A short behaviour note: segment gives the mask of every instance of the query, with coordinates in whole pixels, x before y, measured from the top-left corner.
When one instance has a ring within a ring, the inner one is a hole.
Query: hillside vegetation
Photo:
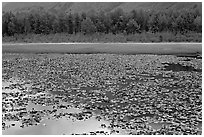
[[[134,42],[140,42],[138,43],[144,42],[148,43],[149,42],[157,42],[155,43],[162,42],[202,42],[202,34],[200,33],[194,33],[194,32],[183,34],[183,35],[179,33],[175,35],[172,33],[167,32],[155,33],[145,33],[146,32],[139,34],[140,33],[126,35],[122,34],[117,34],[115,35],[110,33],[108,34],[102,34],[96,33],[98,34],[85,35],[80,33],[74,34],[61,33],[51,34],[45,35],[47,34],[16,34],[13,36],[4,36],[3,38],[3,42],[6,43],[11,43],[15,42],[20,43],[60,43],[79,42],[83,42],[87,43],[94,42],[98,43],[99,42],[105,43],[114,42],[126,43],[127,42],[131,43]]]
[[[174,41],[179,42],[186,41],[201,42],[202,36],[202,15],[199,10],[199,9],[196,5],[193,9],[154,11],[137,10],[133,10],[130,12],[125,12],[120,8],[112,12],[102,12],[104,11],[97,12],[93,11],[88,13],[61,13],[57,15],[44,11],[40,12],[20,12],[22,13],[3,12],[2,27],[3,42],[10,42],[14,41],[27,42],[27,41],[32,42],[33,41],[44,42],[48,40],[56,42],[56,41],[63,42],[109,42],[125,42],[129,41],[140,42],[169,42]],[[43,39],[40,39],[42,35]]]
[[[175,10],[192,9],[196,7],[198,8],[201,13],[202,11],[202,6],[201,2],[3,2],[2,5],[2,10],[6,12],[12,11],[13,12],[28,12],[41,11],[43,10],[54,14],[63,13],[79,13],[86,12],[84,13],[92,12],[93,10],[97,12],[99,11],[110,12],[117,10],[119,8],[126,12],[129,12],[133,10],[141,10],[141,9],[146,11],[150,10],[154,10],[158,11],[163,10]]]

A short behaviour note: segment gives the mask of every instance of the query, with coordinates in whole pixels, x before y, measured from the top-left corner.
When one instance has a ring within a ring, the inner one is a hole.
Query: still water
[[[7,124],[15,123],[17,125],[15,126],[3,131],[3,135],[44,135],[54,135],[78,133],[79,134],[86,133],[92,131],[105,131],[109,132],[109,129],[107,129],[101,128],[101,123],[107,123],[106,121],[102,120],[103,121],[98,121],[94,118],[90,118],[89,120],[84,121],[80,121],[68,120],[64,117],[63,118],[57,119],[49,119],[47,118],[42,120],[42,122],[38,125],[29,127],[21,128],[20,126],[20,122],[9,121]]]
[[[107,125],[110,123],[102,119],[99,121],[95,118],[97,114],[93,114],[93,116],[88,119],[81,120],[77,120],[76,117],[72,117],[64,116],[59,118],[53,117],[53,115],[57,115],[65,113],[73,114],[77,114],[82,112],[82,110],[78,108],[72,107],[70,107],[66,109],[57,109],[57,111],[53,114],[49,114],[46,116],[42,117],[42,122],[41,120],[39,124],[25,127],[20,127],[21,123],[21,121],[4,121],[8,128],[2,132],[4,136],[5,135],[49,135],[70,134],[78,134],[87,133],[93,131],[99,131],[110,132],[110,129],[101,127],[101,124],[105,124]],[[53,106],[57,108],[57,106],[55,105],[47,106],[39,104],[31,103],[33,102],[29,101],[27,106],[26,107],[27,112],[34,110],[36,111],[49,110],[51,111],[53,108]],[[66,104],[64,102],[60,102],[61,106]],[[23,118],[28,118],[31,117],[27,115]]]
[[[172,121],[163,117],[164,111],[168,106],[170,112],[176,111],[170,106],[177,100],[181,100],[178,104],[186,103],[185,107],[177,109],[188,109],[187,105],[193,105],[182,100],[188,93],[192,93],[197,100],[201,99],[197,96],[201,94],[199,89],[195,90],[195,87],[199,87],[200,75],[202,71],[198,65],[194,65],[194,67],[188,64],[191,59],[176,63],[161,63],[158,68],[154,68],[154,63],[151,67],[155,69],[149,69],[149,72],[142,72],[134,73],[133,67],[120,69],[124,70],[124,76],[113,80],[104,79],[97,84],[88,84],[86,82],[77,83],[73,83],[73,81],[67,81],[69,75],[64,74],[60,74],[60,78],[53,82],[58,86],[54,88],[45,82],[46,84],[40,82],[33,84],[29,81],[24,82],[14,77],[10,78],[5,76],[5,80],[2,81],[2,102],[3,106],[2,113],[2,131],[3,135],[46,135],[79,134],[125,134],[137,132],[137,129],[144,131],[138,134],[150,134],[151,132],[149,126],[160,133],[160,129],[169,125],[175,125],[174,121]],[[202,119],[196,114],[197,118],[194,115],[192,131],[197,127],[201,132],[202,128]],[[184,77],[190,81],[188,89],[185,82],[187,82],[179,77],[185,74]],[[200,102],[194,101],[196,106],[200,106]],[[63,87],[59,83],[64,80]],[[78,70],[73,74],[78,76]],[[184,111],[175,110],[182,114]],[[173,97],[177,94],[179,98]],[[186,77],[187,74],[193,77]],[[164,122],[162,120],[171,122],[173,123]],[[182,126],[182,121],[178,122]],[[43,69],[45,65],[41,65]],[[8,70],[6,68],[5,75]],[[180,97],[180,93],[184,94]],[[48,79],[51,81],[54,79]],[[61,90],[65,88],[67,90]]]
[[[32,117],[32,115],[28,112],[34,112],[32,111],[41,112],[49,112],[45,114],[41,113],[41,119],[40,123],[36,123],[31,126],[32,125],[23,126],[22,128],[22,119],[18,120],[11,120],[13,119],[3,121],[3,122],[6,126],[5,130],[2,130],[2,134],[5,135],[48,135],[71,134],[80,134],[92,132],[96,131],[111,132],[109,131],[111,130],[106,127],[101,127],[101,124],[109,125],[109,122],[104,120],[104,119],[97,120],[95,116],[99,115],[92,111],[92,115],[86,119],[80,120],[77,119],[77,114],[83,114],[84,110],[80,108],[75,107],[74,105],[69,102],[65,102],[61,100],[58,100],[58,102],[54,104],[50,105],[45,105],[46,103],[45,102],[41,104],[41,103],[35,101],[36,100],[43,100],[44,97],[48,96],[51,98],[58,96],[50,92],[46,93],[40,93],[29,95],[21,93],[24,95],[22,98],[30,98],[34,99],[34,102],[32,99],[32,101],[24,102],[25,103],[25,107],[19,106],[14,103],[13,110],[11,109],[12,107],[8,105],[8,112],[3,113],[3,116],[7,115],[5,114],[10,114],[15,115],[20,112],[23,112],[20,110],[14,110],[17,108],[24,108],[26,114],[22,116],[24,119],[28,119]],[[22,92],[21,91],[15,88],[11,90],[12,89],[5,89],[5,87],[7,87],[12,83],[13,85],[16,81],[11,81],[9,82],[3,82],[3,89],[2,91],[4,94],[13,95],[12,93]],[[4,98],[4,103],[5,102],[9,103],[14,102],[15,98],[17,100],[18,98],[13,96],[9,96],[11,97]],[[49,114],[53,109],[57,110],[53,113]],[[63,114],[70,114],[68,115],[61,115]],[[59,108],[62,107],[62,106],[67,108]],[[59,115],[59,117],[55,116]]]

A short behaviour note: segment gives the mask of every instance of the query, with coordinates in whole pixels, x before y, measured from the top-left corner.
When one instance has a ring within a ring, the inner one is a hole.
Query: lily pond
[[[2,58],[2,134],[7,135],[75,135],[133,135],[202,135],[202,58],[170,55],[130,55],[108,54],[19,54],[3,53]]]

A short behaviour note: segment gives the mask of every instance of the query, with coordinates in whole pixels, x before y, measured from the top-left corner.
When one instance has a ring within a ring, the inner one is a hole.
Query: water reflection
[[[3,135],[55,135],[66,134],[70,135],[71,134],[78,134],[87,133],[95,131],[99,131],[110,132],[110,130],[106,128],[105,129],[101,127],[102,122],[103,123],[107,124],[109,123],[103,120],[102,121],[98,121],[93,117],[87,120],[83,121],[79,121],[72,119],[68,119],[65,117],[58,119],[47,119],[50,117],[43,119],[39,125],[32,126],[30,127],[21,128],[18,126],[20,126],[19,122],[15,122],[16,125],[16,126],[3,131]],[[14,123],[14,122],[10,122],[6,124]]]
[[[170,125],[171,123],[164,122],[161,122],[157,123],[149,123],[149,124],[154,130],[158,130],[162,128],[163,127]]]
[[[172,129],[175,134],[181,134],[185,132],[187,134],[200,134],[202,124],[201,109],[202,103],[201,72],[198,68],[202,65],[200,60],[192,60],[191,64],[183,59],[176,59],[171,56],[133,56],[99,55],[111,61],[111,62],[99,62],[97,55],[79,55],[81,56],[74,55],[58,56],[51,58],[47,55],[37,55],[23,60],[25,64],[19,67],[18,64],[14,65],[19,72],[18,76],[23,80],[11,78],[15,74],[5,71],[5,77],[3,77],[2,96],[2,117],[3,122],[2,124],[3,134],[56,134],[136,134],[172,134]],[[4,61],[5,70],[11,69],[8,62]],[[194,68],[186,68],[185,66],[192,66]],[[171,62],[164,64],[160,62]],[[21,72],[26,72],[21,76]],[[24,81],[24,76],[28,76]],[[183,65],[174,65],[179,63]],[[174,71],[165,71],[169,69]],[[15,72],[16,69],[12,68]]]
[[[44,93],[29,94],[31,95],[23,94],[32,100],[25,102],[26,108],[21,111],[12,111],[12,113],[7,110],[7,113],[4,113],[3,117],[7,114],[15,115],[19,115],[21,117],[19,120],[15,121],[11,119],[6,120],[2,121],[4,126],[3,135],[48,135],[71,134],[80,134],[92,132],[101,131],[98,133],[110,133],[110,129],[101,127],[102,124],[109,125],[109,123],[103,119],[99,120],[95,117],[97,117],[99,113],[95,113],[94,111],[90,112],[76,107],[75,105],[68,101],[64,102],[61,95],[52,92]],[[27,124],[22,126],[22,122],[26,120],[31,120],[34,115],[40,115],[40,122],[34,123],[30,123],[31,125]],[[56,103],[52,104],[46,104],[46,96],[49,96],[52,101],[56,101],[56,98],[60,99]],[[10,96],[12,97],[7,98],[4,102],[11,102],[17,98]],[[2,91],[9,94],[15,92],[15,90],[8,92],[6,89]],[[39,100],[43,100],[43,104],[40,104]],[[21,106],[15,105],[19,108]]]

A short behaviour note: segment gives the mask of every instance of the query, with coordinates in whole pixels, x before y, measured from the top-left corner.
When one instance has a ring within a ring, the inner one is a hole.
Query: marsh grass
[[[175,34],[171,32],[164,32],[156,33],[142,32],[144,33],[128,34],[130,35],[122,34],[116,34],[116,35],[109,33],[111,34],[103,34],[99,33],[91,35],[84,35],[80,33],[71,35],[66,33],[59,33],[46,35],[42,34],[16,34],[13,36],[9,36],[11,37],[6,36],[2,37],[2,42],[5,43],[48,43],[75,42],[94,42],[106,42],[104,43],[113,42],[119,42],[123,43],[130,42],[202,42],[202,34],[200,33],[191,32],[183,34],[179,33]]]

